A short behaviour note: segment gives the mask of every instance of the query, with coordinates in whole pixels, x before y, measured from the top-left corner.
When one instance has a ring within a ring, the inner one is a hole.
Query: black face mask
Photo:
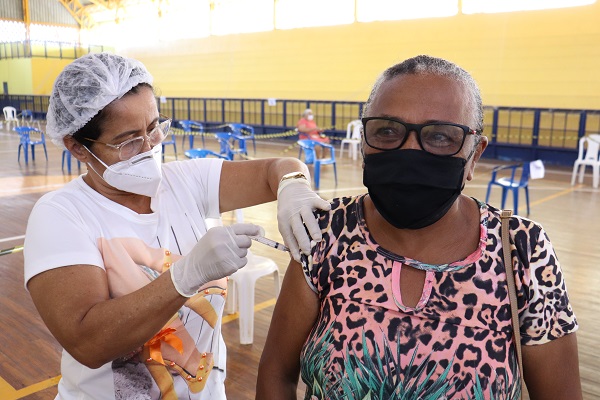
[[[401,229],[420,229],[435,223],[445,215],[462,191],[463,186],[462,182],[466,163],[466,159],[455,157],[445,157],[433,155],[421,150],[402,150],[388,151],[365,155],[363,181],[376,208],[386,221],[395,227]]]

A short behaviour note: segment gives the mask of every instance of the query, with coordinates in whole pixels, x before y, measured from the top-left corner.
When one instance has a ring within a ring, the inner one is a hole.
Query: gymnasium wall
[[[155,84],[163,96],[172,97],[198,97],[312,99],[358,101],[366,100],[372,83],[383,69],[410,56],[424,53],[451,59],[471,72],[480,83],[485,105],[600,109],[600,3],[587,6],[553,10],[492,14],[460,15],[452,17],[390,22],[356,23],[343,26],[284,30],[157,43],[150,48],[117,49],[118,53],[137,58],[144,62],[155,78]],[[24,59],[0,60],[0,80],[8,82],[11,94],[49,94],[56,75],[70,60],[34,58]]]
[[[33,94],[32,83],[32,63],[30,58],[21,58],[19,59],[6,59],[0,60],[0,92],[4,92],[2,82],[8,82],[8,88],[9,94]]]
[[[144,62],[154,76],[156,85],[166,97],[285,98],[365,101],[371,85],[381,71],[394,63],[411,56],[424,53],[447,58],[458,63],[473,74],[482,88],[484,103],[488,105],[600,109],[600,3],[587,6],[552,10],[491,14],[459,15],[452,17],[391,22],[357,23],[344,26],[283,30],[239,35],[215,36],[201,39],[159,43],[149,48],[127,49],[126,54]]]

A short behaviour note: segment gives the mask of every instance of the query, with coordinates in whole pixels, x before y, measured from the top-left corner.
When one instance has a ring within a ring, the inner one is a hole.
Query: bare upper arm
[[[276,398],[266,396],[264,391],[276,381],[281,380],[294,384],[298,381],[301,349],[316,321],[319,313],[320,303],[317,294],[312,291],[305,280],[301,265],[292,259],[289,265],[282,286],[281,293],[277,301],[259,367],[259,381],[258,390],[261,394],[260,398]]]
[[[531,400],[541,399],[566,400],[575,400],[582,399],[582,395],[578,361],[578,354],[576,334],[572,333],[563,337],[541,345],[522,346],[524,377]]]
[[[276,196],[269,183],[269,176],[268,171],[271,163],[271,159],[258,160],[240,161],[231,162],[225,161],[222,166],[219,191],[219,203],[221,212],[229,211],[275,200]]]
[[[40,315],[51,332],[63,347],[69,352],[81,336],[79,330],[81,322],[89,311],[94,305],[109,299],[108,285],[105,271],[97,266],[87,265],[74,265],[53,269],[40,273],[29,280],[27,286],[33,301]]]

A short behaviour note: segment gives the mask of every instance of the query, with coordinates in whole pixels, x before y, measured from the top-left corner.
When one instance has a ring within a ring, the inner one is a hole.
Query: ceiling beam
[[[71,14],[82,29],[88,29],[94,26],[94,21],[79,0],[58,0],[67,10]]]
[[[115,8],[119,5],[120,1],[121,0],[87,0],[91,3],[97,6],[103,7],[107,9],[111,9]]]
[[[58,0],[67,10],[71,14],[82,29],[88,29],[94,26],[95,23],[90,13],[88,12],[90,4],[83,5],[80,0]],[[122,0],[88,0],[88,2],[99,7],[109,9],[117,8],[120,4]]]

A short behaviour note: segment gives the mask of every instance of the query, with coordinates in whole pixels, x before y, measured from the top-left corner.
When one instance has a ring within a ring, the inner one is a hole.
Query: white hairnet
[[[63,139],[66,135],[72,135],[85,125],[104,108],[113,101],[120,98],[140,83],[152,84],[153,78],[141,62],[109,53],[97,53],[84,56],[67,65],[57,78],[50,97],[47,118],[47,134],[57,146],[64,148]]]

